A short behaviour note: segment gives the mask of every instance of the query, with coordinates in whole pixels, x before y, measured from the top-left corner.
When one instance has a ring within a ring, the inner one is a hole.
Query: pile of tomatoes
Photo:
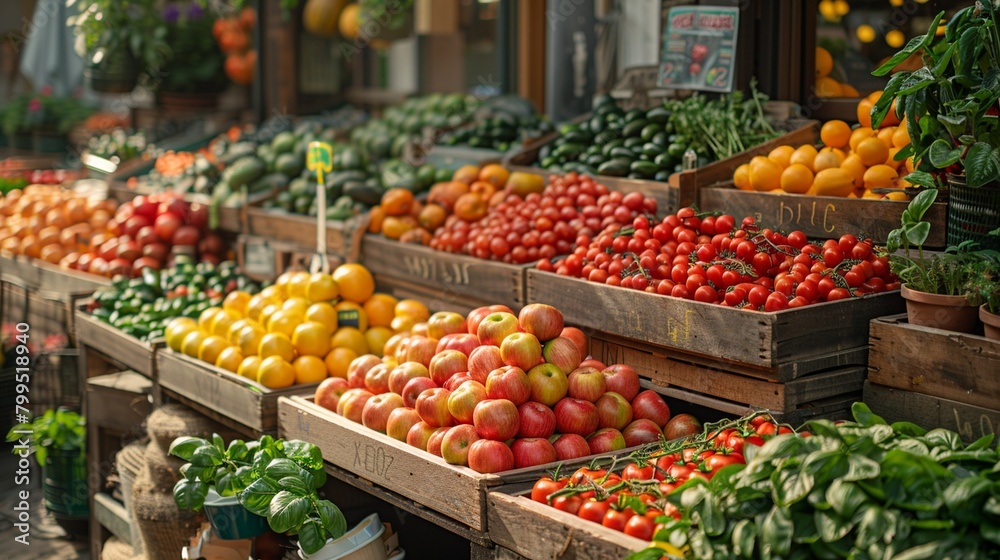
[[[639,193],[610,192],[607,188],[588,177],[571,173],[563,176],[552,176],[543,191],[527,194],[522,198],[516,194],[510,194],[501,202],[492,207],[482,219],[472,223],[462,220],[448,220],[442,228],[436,231],[430,244],[431,248],[510,263],[522,264],[569,254],[574,246],[587,245],[591,237],[614,224],[629,223],[643,214],[655,214],[657,208],[656,201]]]
[[[777,424],[765,413],[756,413],[747,417],[715,427],[708,427],[698,438],[677,442],[666,442],[653,452],[643,450],[621,459],[614,459],[608,468],[599,468],[596,461],[589,466],[580,468],[568,476],[560,476],[558,471],[537,481],[530,492],[532,500],[640,539],[652,540],[668,518],[681,519],[680,511],[666,498],[678,487],[693,478],[711,479],[718,471],[729,465],[745,464],[744,451],[748,446],[761,446],[772,436],[793,432],[789,427]],[[798,432],[801,437],[809,437],[809,432]]]
[[[680,298],[754,310],[773,311],[899,289],[899,280],[890,270],[887,256],[876,253],[870,239],[859,239],[850,233],[821,243],[811,242],[801,230],[786,234],[762,227],[752,218],[745,218],[738,227],[731,215],[698,214],[693,208],[684,208],[658,222],[646,214],[638,215],[626,223],[621,220],[605,225],[595,237],[581,232],[571,255],[554,261],[544,258],[535,265],[539,269],[602,283]]]

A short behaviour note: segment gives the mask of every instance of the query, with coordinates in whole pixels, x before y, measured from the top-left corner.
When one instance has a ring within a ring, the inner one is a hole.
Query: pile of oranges
[[[861,97],[860,93],[852,86],[845,82],[840,82],[831,76],[834,66],[834,61],[832,55],[825,48],[817,46],[815,50],[815,89],[816,95],[822,98],[841,97],[849,97],[856,98]]]
[[[733,180],[737,188],[751,191],[876,199],[907,200],[902,189],[910,185],[899,175],[914,171],[912,157],[897,162],[896,154],[911,142],[905,122],[899,120],[892,109],[878,130],[872,130],[870,113],[872,105],[880,98],[882,91],[877,91],[862,100],[858,106],[859,126],[852,129],[846,122],[839,120],[829,121],[822,126],[820,136],[823,145],[818,149],[810,144],[795,147],[787,145],[777,147],[766,156],[758,156],[738,167],[734,173]],[[882,193],[881,189],[898,189],[897,192]]]
[[[344,264],[331,273],[285,272],[274,283],[254,296],[242,291],[231,292],[220,306],[207,309],[196,319],[178,318],[169,323],[165,331],[166,342],[170,348],[253,380],[268,388],[276,389],[298,384],[316,383],[330,376],[346,378],[348,365],[358,356],[371,353],[381,356],[385,342],[398,332],[406,332],[416,323],[426,320],[430,315],[425,305],[413,300],[398,300],[390,295],[375,292],[374,280],[369,271],[359,264]]]
[[[20,254],[58,264],[69,254],[86,249],[80,244],[94,234],[106,232],[113,235],[109,228],[117,207],[113,200],[97,200],[51,185],[30,185],[21,190],[13,190],[0,198],[0,251],[16,254]]]

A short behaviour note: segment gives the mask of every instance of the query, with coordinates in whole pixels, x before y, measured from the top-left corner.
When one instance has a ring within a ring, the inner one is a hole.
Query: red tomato
[[[652,540],[655,530],[655,517],[651,518],[647,516],[634,515],[628,519],[623,530],[625,534],[644,540]],[[651,512],[656,510],[647,510]],[[661,511],[656,513],[662,514]]]
[[[643,466],[633,463],[625,467],[625,468],[622,472],[621,478],[624,480],[653,480],[654,466],[647,464]]]
[[[622,510],[609,509],[602,520],[601,525],[620,532],[624,531],[626,525],[630,518],[635,517],[635,513],[629,508]]]
[[[756,432],[757,434],[762,436],[767,435],[774,435],[776,432],[776,427],[774,423],[768,422],[764,422],[757,427]]]
[[[553,493],[565,487],[568,483],[568,479],[558,480],[554,480],[550,477],[543,477],[534,484],[531,494],[531,500],[541,503],[548,503],[548,497]]]
[[[561,496],[554,499],[551,505],[556,509],[575,515],[577,514],[581,506],[584,502],[584,498],[578,495],[574,496]]]
[[[606,501],[588,500],[580,506],[577,515],[581,518],[597,523],[602,523],[604,516],[610,509],[610,504]]]
[[[582,467],[576,471],[571,475],[569,483],[573,485],[579,485],[585,482],[588,478],[597,481],[603,478],[607,473],[606,469],[598,469],[594,470],[586,467]]]
[[[716,471],[733,464],[744,464],[745,460],[742,454],[735,452],[726,454],[718,453],[708,458],[706,464],[711,470]]]

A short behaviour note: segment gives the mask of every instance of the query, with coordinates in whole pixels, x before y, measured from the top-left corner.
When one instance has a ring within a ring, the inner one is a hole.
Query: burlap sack
[[[134,488],[132,502],[134,515],[142,543],[142,549],[149,560],[176,560],[180,555],[182,548],[190,543],[190,539],[195,536],[204,518],[203,514],[187,510],[180,510],[175,503],[171,492],[161,492],[156,489],[146,468],[136,481]]]
[[[113,536],[111,536],[103,545],[100,560],[146,560],[146,556],[140,552],[136,552],[133,547]]]
[[[235,432],[197,412],[183,405],[171,403],[160,407],[151,413],[147,420],[147,430],[151,438],[159,444],[163,450],[167,450],[175,438],[184,436],[211,438],[213,433],[219,433],[227,442],[236,437]]]
[[[181,476],[179,472],[180,467],[185,464],[184,460],[168,455],[166,448],[162,448],[154,438],[147,446],[143,459],[144,465],[155,488],[162,492],[170,492]]]

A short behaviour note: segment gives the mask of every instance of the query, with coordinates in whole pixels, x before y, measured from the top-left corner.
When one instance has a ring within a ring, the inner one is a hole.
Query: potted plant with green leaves
[[[216,19],[212,11],[204,9],[198,2],[182,3],[170,2],[163,7],[162,15],[167,31],[167,39],[172,51],[162,70],[163,79],[156,86],[158,104],[166,108],[212,107],[217,104],[218,96],[227,86],[229,82],[224,71],[225,58],[213,36],[212,29]]]
[[[0,112],[0,126],[9,140],[10,146],[18,150],[31,150],[33,146],[33,140],[31,132],[25,121],[25,116],[28,112],[29,94],[21,94],[5,104]]]
[[[46,509],[52,513],[59,524],[71,534],[84,534],[89,513],[86,452],[87,430],[84,418],[77,413],[68,409],[61,408],[49,410],[26,423],[17,424],[7,434],[7,442],[15,442],[14,452],[24,457],[29,453],[33,453],[38,464],[42,467],[43,489]]]
[[[960,332],[972,332],[978,327],[978,310],[966,298],[965,288],[974,271],[973,265],[979,257],[971,240],[956,246],[952,246],[942,253],[926,254],[923,246],[930,232],[930,223],[922,219],[924,215],[937,198],[938,189],[925,189],[915,196],[901,216],[901,227],[890,231],[887,240],[887,250],[891,269],[902,281],[901,294],[906,301],[908,320],[910,324],[925,326]]]
[[[973,265],[972,277],[966,287],[967,297],[972,305],[979,305],[979,318],[984,326],[984,333],[987,338],[1000,341],[1000,254],[995,254],[990,258],[984,258]],[[995,230],[992,235],[1000,235],[1000,230]]]
[[[925,65],[918,70],[897,72],[890,78],[880,99],[872,108],[873,127],[877,128],[894,106],[897,116],[905,118],[912,142],[895,156],[900,160],[913,155],[917,168],[906,179],[913,184],[929,187],[947,183],[949,190],[948,228],[947,237],[949,245],[957,245],[966,240],[975,240],[981,248],[1000,249],[1000,238],[988,236],[988,232],[1000,226],[1000,63],[1000,0],[979,0],[957,12],[946,24],[943,33],[938,32],[945,12],[937,14],[926,34],[915,38],[874,72],[878,76],[887,75],[911,56],[920,53]]]
[[[160,79],[161,69],[170,52],[170,47],[167,41],[167,30],[158,10],[159,0],[132,0],[125,2],[118,0],[69,0],[69,6],[76,5],[79,13],[68,20],[77,33],[76,49],[85,59],[84,77],[91,88],[96,91],[110,93],[128,93],[137,85],[140,75],[145,73],[155,82]]]
[[[73,128],[84,121],[92,113],[92,109],[85,104],[76,96],[57,96],[51,95],[51,89],[47,86],[42,88],[40,95],[34,95],[29,99],[28,110],[25,116],[25,122],[31,128],[33,136],[33,149],[37,152],[53,153],[66,151],[68,144],[68,135]]]
[[[326,545],[327,541],[341,537],[346,532],[346,521],[342,513],[333,503],[320,498],[318,490],[327,481],[321,451],[314,445],[298,440],[287,441],[265,436],[256,441],[233,440],[227,446],[219,435],[214,435],[212,440],[183,436],[171,443],[169,453],[189,462],[181,468],[182,479],[174,486],[174,499],[178,506],[187,509],[204,508],[214,529],[222,539],[249,538],[264,533],[268,526],[274,531],[297,536],[301,550],[307,555],[314,554]]]

